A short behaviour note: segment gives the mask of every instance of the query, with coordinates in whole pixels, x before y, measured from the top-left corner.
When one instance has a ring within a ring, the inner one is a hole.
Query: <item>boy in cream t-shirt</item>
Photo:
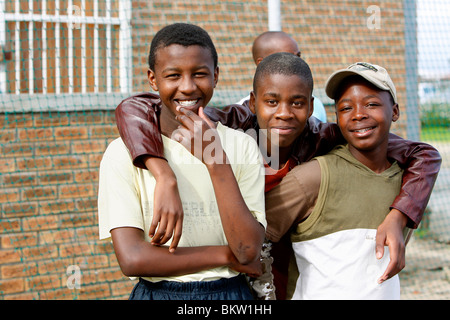
[[[149,236],[149,230],[153,215],[153,202],[157,189],[158,175],[134,166],[130,153],[120,138],[113,141],[108,147],[101,162],[98,203],[100,239],[112,239],[116,256],[123,273],[128,276],[140,278],[129,299],[162,299],[189,300],[193,299],[238,300],[254,298],[243,274],[258,276],[262,272],[259,258],[266,225],[264,209],[264,178],[261,154],[255,140],[249,136],[212,122],[203,113],[203,109],[211,99],[219,74],[216,50],[207,32],[194,25],[178,23],[162,28],[152,40],[149,58],[148,80],[153,89],[159,93],[159,100],[156,95],[154,108],[159,118],[163,135],[164,155],[175,175],[184,212],[183,231],[176,251],[170,252],[168,246],[153,245]]]

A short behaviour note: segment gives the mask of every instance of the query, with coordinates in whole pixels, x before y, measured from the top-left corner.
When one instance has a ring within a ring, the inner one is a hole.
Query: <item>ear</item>
[[[257,66],[263,59],[264,58],[260,57],[258,58],[257,58],[255,62]]]
[[[219,66],[217,66],[214,71],[214,88],[215,88],[218,82],[219,78]]]
[[[400,114],[400,112],[398,104],[394,104],[393,107],[392,122],[396,122],[399,118]]]
[[[311,95],[311,98],[309,103],[310,103],[309,107],[309,111],[308,118],[311,117],[314,111],[314,96]]]
[[[158,88],[156,82],[156,77],[154,71],[149,68],[147,74],[148,72],[148,81],[150,85],[154,91],[158,91]]]
[[[254,114],[256,114],[256,97],[254,91],[251,91],[250,95],[249,106],[250,111]]]

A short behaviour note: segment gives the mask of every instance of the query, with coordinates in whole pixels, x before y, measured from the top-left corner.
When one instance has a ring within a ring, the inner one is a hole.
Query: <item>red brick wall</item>
[[[133,283],[122,275],[118,267],[111,243],[98,241],[97,202],[98,170],[100,160],[108,142],[118,136],[113,111],[87,111],[83,112],[56,112],[0,114],[0,139],[1,144],[0,207],[0,299],[67,299],[126,298],[131,290]],[[73,265],[79,267],[81,288],[69,289],[74,273],[67,269]]]

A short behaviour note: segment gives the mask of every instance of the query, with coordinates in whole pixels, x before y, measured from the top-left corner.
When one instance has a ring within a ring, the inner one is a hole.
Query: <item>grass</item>
[[[440,126],[436,126],[432,127],[426,126],[427,127],[422,127],[421,132],[421,140],[424,141],[433,141],[446,142],[450,142],[450,127]]]

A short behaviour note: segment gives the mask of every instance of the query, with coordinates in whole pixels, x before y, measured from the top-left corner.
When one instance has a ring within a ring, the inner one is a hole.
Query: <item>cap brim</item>
[[[347,69],[342,69],[333,73],[328,79],[325,86],[325,91],[328,97],[335,100],[336,92],[343,80],[353,75],[357,75],[363,78],[377,87],[383,90],[390,91],[389,87],[388,87],[379,81],[376,81],[375,79],[368,77],[363,73],[357,72]]]

